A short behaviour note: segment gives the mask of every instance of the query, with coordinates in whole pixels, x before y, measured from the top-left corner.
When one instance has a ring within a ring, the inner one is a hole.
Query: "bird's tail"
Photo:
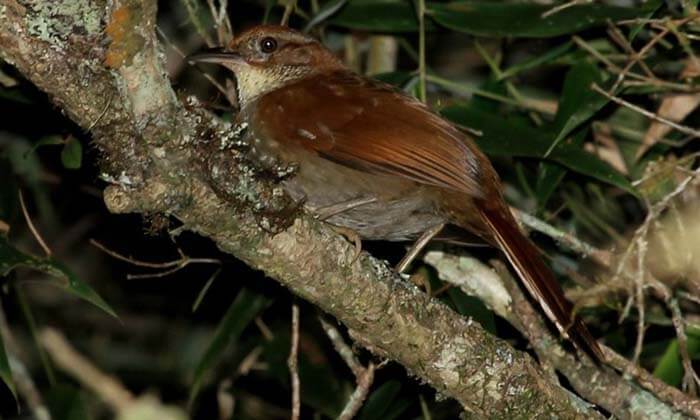
[[[532,296],[538,303],[563,336],[573,342],[577,347],[593,356],[600,361],[604,360],[602,352],[595,339],[582,321],[572,313],[573,306],[566,298],[559,284],[551,271],[545,264],[538,250],[528,238],[522,234],[517,224],[507,208],[482,206],[481,215],[484,221],[491,229],[494,239],[506,256],[514,270]]]

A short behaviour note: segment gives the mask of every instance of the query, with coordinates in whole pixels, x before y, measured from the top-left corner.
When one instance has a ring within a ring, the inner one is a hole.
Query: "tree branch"
[[[690,418],[700,417],[700,401],[691,397],[653,377],[635,364],[635,375],[644,390],[605,367],[596,364],[586,357],[577,358],[563,348],[560,341],[554,337],[530,302],[525,296],[503,264],[496,260],[497,275],[482,263],[471,257],[447,255],[439,251],[431,251],[425,257],[425,261],[437,269],[442,280],[460,287],[464,292],[478,297],[492,310],[522,332],[528,339],[541,359],[552,366],[566,377],[573,388],[581,395],[599,405],[619,418],[650,419],[675,417],[679,411]],[[607,347],[602,346],[612,368],[623,371],[625,366],[623,358]],[[482,287],[485,272],[489,272],[490,288]]]

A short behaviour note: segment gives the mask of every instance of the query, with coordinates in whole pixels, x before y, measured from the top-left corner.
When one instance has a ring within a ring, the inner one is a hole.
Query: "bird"
[[[303,200],[307,208],[324,215],[324,221],[340,228],[348,229],[367,240],[416,241],[414,246],[396,269],[401,272],[425,245],[449,225],[502,251],[517,277],[561,335],[594,359],[604,360],[599,345],[582,320],[573,313],[573,306],[566,298],[560,285],[535,246],[521,231],[504,198],[500,179],[489,159],[479,149],[470,135],[437,114],[420,101],[389,85],[352,71],[316,38],[285,26],[259,25],[242,32],[223,48],[199,52],[187,57],[191,63],[214,63],[230,70],[235,78],[235,93],[239,107],[238,120],[246,123],[251,141],[251,154],[262,162],[292,162],[299,166],[294,175],[282,181],[284,189],[293,199]]]

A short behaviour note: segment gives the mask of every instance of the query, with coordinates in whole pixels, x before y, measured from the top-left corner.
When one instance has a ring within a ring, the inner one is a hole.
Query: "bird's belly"
[[[427,187],[407,179],[355,169],[321,157],[314,151],[298,147],[284,147],[278,142],[260,132],[259,136],[252,135],[252,151],[263,164],[273,164],[280,161],[299,164],[295,174],[282,182],[285,189],[294,200],[304,203],[305,208],[312,213],[321,216],[331,215],[323,219],[328,223],[353,230],[363,239],[378,240],[402,241],[415,239],[428,229],[446,221],[445,217],[439,212],[434,201],[436,194]]]
[[[437,213],[434,204],[426,198],[424,188],[410,181],[394,177],[363,172],[315,156],[301,163],[297,174],[284,182],[285,189],[295,200],[302,200],[311,212],[319,215],[330,214],[326,221],[332,224],[351,229],[365,239],[399,241],[415,239],[427,229],[443,222],[444,218]]]
[[[283,181],[283,185],[288,194],[295,200],[303,203],[312,214],[330,215],[324,220],[331,224],[351,229],[364,239],[398,241],[413,240],[429,228],[444,222],[445,218],[439,214],[434,203],[430,198],[434,194],[426,194],[426,187],[406,179],[358,170],[336,163],[305,151],[301,154],[285,153],[285,157],[275,154],[282,161],[298,163],[299,167],[294,175]]]

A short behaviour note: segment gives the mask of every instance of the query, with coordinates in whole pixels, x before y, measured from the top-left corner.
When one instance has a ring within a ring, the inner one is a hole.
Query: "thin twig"
[[[99,122],[104,116],[108,110],[112,102],[115,95],[113,94],[114,95],[110,95],[110,97],[103,109],[102,111],[94,121],[86,128],[85,132],[90,132]]]
[[[188,14],[189,18],[196,30],[199,35],[201,36],[208,48],[213,48],[215,45],[197,14],[198,4],[195,0],[182,0],[184,4]]]
[[[592,259],[605,267],[609,267],[612,259],[612,255],[610,251],[600,249],[583,241],[571,234],[561,230],[551,225],[536,217],[515,208],[511,208],[511,210],[522,224],[531,229],[547,235],[575,252],[579,253]]]
[[[606,97],[610,100],[622,106],[626,107],[643,115],[650,119],[667,125],[677,130],[678,131],[696,138],[700,138],[700,131],[694,129],[690,127],[679,124],[658,115],[652,112],[631,103],[613,95],[598,86],[597,84],[593,83],[591,88],[598,93]]]
[[[260,332],[265,340],[269,342],[273,340],[274,339],[274,335],[270,328],[267,326],[263,319],[259,316],[255,318],[254,322]]]
[[[586,42],[577,35],[572,36],[572,40],[581,48],[606,65],[609,69],[614,70],[617,72],[621,72],[623,68],[621,68],[615,64]]]
[[[683,393],[680,390],[670,386],[654,376],[643,368],[631,362],[608,347],[602,344],[600,346],[608,365],[620,372],[624,372],[634,378],[641,387],[649,391],[661,400],[667,403],[675,409],[692,416],[697,419],[700,414],[700,401]]]
[[[678,44],[681,46],[695,66],[698,67],[700,64],[696,55],[688,40],[688,37],[683,33],[679,31],[679,28],[697,16],[691,16],[684,19],[677,23],[669,20],[663,26],[662,30],[669,30],[675,36],[678,41]]]
[[[698,385],[700,385],[700,379],[694,369],[688,350],[686,329],[684,320],[677,300],[672,297],[669,289],[666,304],[671,312],[672,322],[677,336],[679,352],[684,370],[683,383],[683,390],[688,392],[691,396],[697,396],[698,390]],[[662,287],[667,288],[663,283],[658,282]]]
[[[200,67],[195,65],[194,67],[199,70],[203,77],[213,85],[220,93],[226,97],[228,102],[232,105],[236,105],[238,101],[234,93],[227,89],[222,85],[215,79],[210,75],[204,71],[200,69]],[[167,45],[175,51],[180,57],[184,59],[186,55],[178,46],[169,41],[169,40],[163,31],[158,27],[156,29],[159,35]]]
[[[220,0],[218,10],[213,0],[207,0],[207,1],[217,34],[218,41],[219,45],[224,45],[232,38],[230,20],[228,19],[228,15],[226,11],[227,7],[227,0]]]
[[[432,420],[432,417],[424,396],[423,393],[419,394],[419,402],[421,407],[421,411],[423,418],[423,420]]]
[[[51,257],[52,253],[50,249],[44,240],[39,233],[32,221],[28,213],[21,189],[19,191],[19,200],[22,212],[26,222],[31,232],[38,243],[43,250],[47,257]]]
[[[331,341],[335,349],[351,370],[356,378],[357,385],[355,390],[348,400],[344,408],[338,418],[338,420],[349,420],[355,417],[367,396],[373,383],[375,370],[383,366],[383,364],[376,366],[371,361],[366,368],[362,366],[355,356],[351,348],[343,339],[338,330],[323,318],[319,315],[319,320],[324,331]]]
[[[636,229],[632,239],[625,250],[609,283],[615,284],[622,275],[624,269],[628,267],[628,261],[635,249],[637,258],[636,270],[631,274],[627,274],[626,277],[631,277],[634,282],[634,291],[629,293],[628,299],[620,318],[620,322],[626,318],[634,301],[638,310],[637,335],[632,362],[632,365],[636,365],[641,355],[646,326],[645,321],[645,300],[644,289],[648,282],[647,276],[652,279],[651,273],[647,273],[645,266],[648,245],[647,235],[652,224],[664,210],[668,208],[673,199],[684,191],[693,179],[700,174],[700,167],[689,173],[687,177],[679,183],[676,188],[653,205],[646,204],[649,208],[643,223]],[[665,297],[666,303],[670,302],[670,297]],[[662,296],[671,296],[668,291]],[[680,331],[682,337],[684,332]],[[669,305],[669,309],[674,310]]]
[[[618,75],[618,77],[610,92],[615,92],[623,81],[625,77],[630,71],[633,66],[638,63],[642,69],[651,80],[656,80],[657,78],[642,59],[644,58],[651,48],[668,34],[668,30],[661,32],[652,38],[647,44],[642,47],[637,54],[623,35],[618,31],[620,30],[613,26],[609,34],[611,34],[611,38],[620,44],[631,56],[631,58],[627,64]]]
[[[343,339],[339,331],[322,317],[318,317],[324,331],[331,341],[335,349],[351,370],[357,378],[363,372],[364,368],[357,359],[351,348]]]
[[[117,411],[122,411],[130,407],[134,402],[134,395],[113,377],[106,374],[101,371],[87,359],[75,350],[61,333],[51,328],[46,328],[40,334],[40,340],[56,364],[75,378],[84,386],[91,389],[113,408]]]
[[[693,92],[697,91],[697,87],[684,84],[671,82],[659,79],[654,79],[629,71],[625,74],[630,78],[632,78],[642,82],[646,85],[651,85],[681,92]],[[589,53],[595,58],[606,65],[609,71],[615,74],[620,74],[623,70],[622,68],[615,64],[607,57],[602,54],[578,36],[572,36],[572,40],[580,47]],[[629,83],[634,83],[632,82],[626,82],[625,86]]]
[[[195,312],[198,308],[209,289],[222,270],[222,267],[218,267],[214,273],[212,273],[198,294],[192,306],[192,312]]]
[[[299,335],[299,308],[297,304],[293,302],[292,307],[292,315],[291,324],[292,328],[291,335],[291,347],[289,356],[287,362],[291,378],[292,390],[292,405],[291,420],[298,420],[300,416],[300,408],[301,404],[300,399],[300,382],[298,368],[298,357]]]
[[[208,259],[204,258],[200,259],[196,258],[190,258],[183,254],[181,250],[177,249],[182,257],[181,259],[159,263],[148,262],[134,259],[120,254],[107,248],[96,240],[90,238],[89,243],[111,256],[122,261],[127,262],[133,265],[148,268],[169,268],[181,265],[183,260],[189,260],[190,262],[211,263],[216,263],[220,265],[221,261],[216,259]]]
[[[620,25],[632,26],[643,25],[664,24],[669,21],[668,17],[664,17],[662,18],[639,18],[629,19],[617,21],[617,24]],[[670,22],[677,24],[680,22],[689,22],[700,19],[700,14],[695,13],[689,16],[679,19],[671,19]]]
[[[90,239],[90,244],[116,259],[120,260],[139,267],[159,269],[169,269],[163,272],[146,274],[131,274],[127,275],[127,279],[137,279],[163,277],[178,271],[191,264],[212,264],[221,265],[222,261],[217,259],[207,258],[192,258],[186,255],[179,249],[180,259],[159,263],[150,262],[139,260],[125,256],[109,249],[94,239]]]
[[[376,368],[374,363],[370,362],[368,366],[357,378],[357,385],[355,390],[348,400],[348,401],[338,418],[338,420],[349,420],[355,417],[362,406],[374,381],[374,375]]]
[[[645,321],[646,310],[645,312],[645,300],[644,289],[646,272],[645,267],[646,251],[648,247],[648,242],[646,238],[646,228],[644,232],[637,242],[637,271],[634,276],[635,294],[635,298],[638,315],[637,326],[637,335],[632,362],[637,365],[642,351],[646,328]]]
[[[34,418],[38,420],[51,420],[51,415],[45,404],[42,396],[28,370],[22,360],[15,356],[19,351],[16,341],[8,324],[1,302],[0,303],[0,336],[2,336],[11,370],[14,383],[17,391],[23,398]]]
[[[281,26],[287,26],[291,15],[292,11],[296,8],[297,0],[287,0],[285,7],[284,13],[280,23]]]
[[[236,404],[236,400],[232,392],[232,383],[231,379],[224,379],[218,386],[216,395],[217,399],[218,415],[218,419],[232,419],[234,413]]]
[[[688,174],[688,176],[679,183],[676,188],[653,205],[649,207],[647,215],[644,222],[635,231],[633,237],[618,263],[616,270],[612,279],[613,283],[622,275],[623,269],[627,267],[627,262],[640,239],[645,237],[649,229],[650,224],[666,209],[671,201],[685,190],[693,179],[700,175],[700,168],[698,168]]]
[[[51,420],[51,414],[36,386],[29,372],[24,364],[10,353],[8,359],[12,373],[14,382],[18,391],[23,397],[32,414],[32,418],[36,420]]]

